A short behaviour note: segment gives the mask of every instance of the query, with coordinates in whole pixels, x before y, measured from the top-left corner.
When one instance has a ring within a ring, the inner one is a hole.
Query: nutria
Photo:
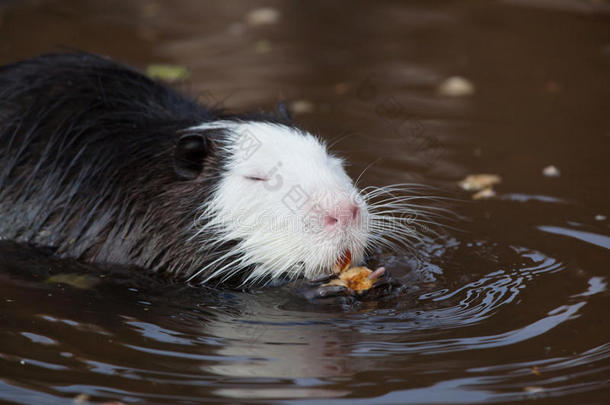
[[[361,262],[367,249],[385,242],[374,222],[387,217],[371,209],[344,170],[342,160],[328,153],[324,143],[309,133],[295,127],[284,113],[235,115],[204,106],[122,64],[88,53],[48,54],[0,68],[0,238],[53,248],[58,256],[76,258],[86,262],[131,265],[195,281],[219,283],[237,279],[242,283],[266,282],[281,277],[318,277],[331,271],[334,265],[348,254],[354,264]],[[406,236],[411,229],[402,224]]]

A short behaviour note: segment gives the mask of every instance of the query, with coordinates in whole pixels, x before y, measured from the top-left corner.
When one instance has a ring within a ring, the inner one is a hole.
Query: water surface
[[[405,287],[399,293],[381,300],[313,304],[298,297],[289,287],[244,292],[224,291],[174,284],[142,274],[57,260],[42,252],[3,241],[0,246],[0,402],[62,404],[73,398],[130,403],[268,402],[315,403],[469,403],[518,402],[535,399],[548,403],[605,403],[610,396],[610,327],[608,320],[610,261],[610,120],[610,13],[607,3],[598,1],[269,2],[40,1],[0,1],[0,62],[4,63],[63,47],[84,49],[108,55],[144,69],[150,63],[171,63],[189,68],[191,77],[179,86],[207,103],[220,103],[233,110],[273,109],[278,99],[293,102],[296,123],[328,140],[334,151],[350,160],[349,173],[363,186],[410,182],[426,184],[457,199],[450,207],[461,215],[443,237],[417,246],[419,259],[404,251],[378,251],[371,260],[385,264]],[[495,198],[474,201],[455,184],[470,173],[494,173],[503,177]],[[471,96],[449,97],[438,94],[440,82],[455,74],[469,79],[475,90]],[[281,13],[275,23],[255,27],[245,21],[247,13],[259,7],[272,7]],[[48,277],[80,273],[83,289]],[[558,178],[542,175],[549,164],[560,169]]]

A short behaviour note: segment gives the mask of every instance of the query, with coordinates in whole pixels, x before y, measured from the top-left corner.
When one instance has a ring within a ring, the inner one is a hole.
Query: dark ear
[[[276,108],[277,114],[279,118],[288,123],[292,122],[292,117],[287,105],[284,101],[280,101],[279,103],[278,101]]]
[[[191,133],[180,137],[175,147],[174,154],[174,171],[181,180],[193,180],[203,171],[204,161],[208,151],[208,142],[203,134]]]

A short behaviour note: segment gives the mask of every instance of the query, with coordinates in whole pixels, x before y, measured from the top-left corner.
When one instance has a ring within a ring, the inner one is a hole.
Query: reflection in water
[[[206,332],[214,336],[222,336],[227,343],[217,350],[219,355],[247,359],[243,361],[214,365],[206,369],[216,374],[237,377],[313,378],[322,378],[354,374],[347,362],[337,361],[337,357],[341,357],[346,354],[339,335],[328,329],[328,325],[309,322],[301,316],[299,323],[273,322],[265,320],[265,307],[262,312],[253,314],[257,320],[239,319],[238,321],[222,320],[206,325]],[[289,315],[285,314],[285,319],[290,319]]]
[[[302,102],[296,118],[299,124],[329,140],[333,150],[351,161],[351,174],[362,186],[417,182],[452,191],[456,181],[471,173],[495,173],[502,177],[497,199],[458,203],[462,220],[448,236],[419,247],[419,262],[403,251],[376,251],[370,261],[385,264],[405,286],[395,295],[368,302],[306,303],[286,287],[258,291],[221,291],[169,283],[129,269],[95,268],[53,258],[31,248],[0,241],[0,401],[55,404],[85,393],[91,400],[154,403],[242,402],[289,398],[324,403],[484,403],[546,398],[577,403],[601,403],[608,394],[610,358],[607,321],[610,245],[607,142],[608,32],[606,6],[598,2],[564,1],[559,12],[543,1],[398,3],[266,2],[279,11],[279,20],[267,25],[250,25],[244,17],[254,7],[250,2],[146,1],[47,1],[0,3],[0,59],[2,63],[53,49],[58,43],[98,52],[141,66],[165,61],[189,68],[192,82],[181,84],[207,104],[221,101],[234,109],[272,108],[279,99]],[[436,91],[443,79],[457,75],[469,78],[475,89],[471,96],[445,98]],[[48,278],[58,274],[85,274],[97,282],[81,289],[66,284],[70,277]],[[541,169],[551,164],[560,168],[560,177],[544,178]]]

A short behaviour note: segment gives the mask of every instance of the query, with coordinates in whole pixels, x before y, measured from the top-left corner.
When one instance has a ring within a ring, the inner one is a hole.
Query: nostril
[[[328,215],[324,217],[325,225],[330,226],[331,226],[335,225],[338,221],[338,219],[330,215]]]
[[[339,204],[334,208],[328,211],[326,211],[323,217],[324,225],[329,227],[340,226],[342,227],[347,226],[353,223],[357,220],[360,213],[360,207],[352,203],[345,204]]]

